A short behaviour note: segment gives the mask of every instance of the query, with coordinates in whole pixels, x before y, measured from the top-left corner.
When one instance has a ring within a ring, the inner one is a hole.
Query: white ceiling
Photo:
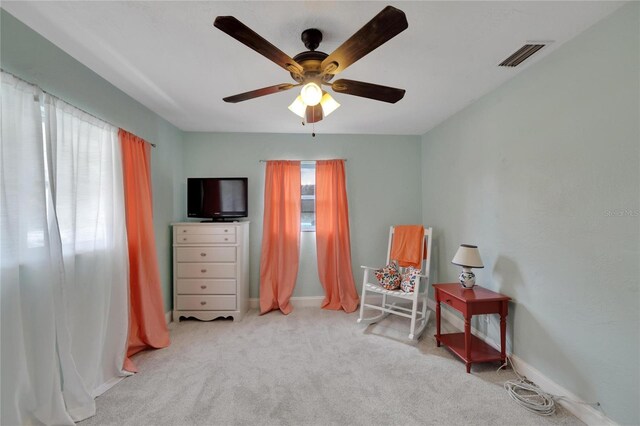
[[[407,14],[409,28],[347,69],[340,77],[407,89],[404,99],[394,105],[342,94],[333,94],[342,107],[315,126],[317,131],[325,133],[398,134],[420,135],[523,70],[619,7],[623,2],[483,2],[378,2],[374,1],[258,2],[229,1],[225,2],[159,1],[96,2],[87,1],[24,2],[2,1],[2,7],[98,74],[184,131],[308,133],[287,107],[297,94],[297,89],[235,104],[223,103],[223,97],[271,85],[293,81],[286,71],[212,26],[217,15],[232,15],[291,56],[305,50],[299,36],[304,29],[314,27],[323,31],[324,39],[318,50],[330,53],[389,3]],[[554,40],[552,44],[514,70],[495,66],[527,41]]]

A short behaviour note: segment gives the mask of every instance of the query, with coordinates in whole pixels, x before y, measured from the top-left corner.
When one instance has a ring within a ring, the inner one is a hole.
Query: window
[[[113,237],[110,223],[115,220],[113,214],[124,209],[119,198],[120,194],[113,191],[119,189],[118,180],[113,178],[117,170],[113,159],[119,143],[116,128],[90,116],[63,102],[52,98],[40,102],[40,109],[43,152],[43,183],[45,194],[46,217],[55,217],[61,243],[66,250],[73,250],[73,254],[111,248],[113,244]],[[42,223],[30,226],[27,232],[27,248],[45,247],[45,230]],[[54,206],[50,178],[50,167],[53,162],[56,182],[56,197]],[[56,139],[53,145],[56,154],[50,160],[51,151],[48,138]],[[48,134],[54,122],[54,134]]]
[[[315,162],[301,162],[301,232],[315,232]]]

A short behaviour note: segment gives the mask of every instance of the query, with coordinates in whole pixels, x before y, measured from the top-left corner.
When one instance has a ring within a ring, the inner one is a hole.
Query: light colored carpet
[[[84,425],[223,425],[246,424],[285,425],[411,425],[415,424],[464,425],[495,425],[582,424],[579,420],[561,408],[554,417],[542,417],[526,411],[510,399],[502,387],[503,382],[514,377],[513,371],[496,372],[498,364],[473,365],[472,374],[466,374],[464,364],[444,348],[437,348],[433,337],[435,318],[432,313],[429,325],[418,344],[407,341],[408,320],[394,316],[367,328],[356,323],[357,315],[311,308],[298,308],[287,317],[275,311],[261,317],[253,310],[240,322],[218,320],[211,322],[185,321],[171,326],[171,346],[165,349],[145,352],[135,357],[140,373],[124,380],[97,399],[97,415],[80,423]]]

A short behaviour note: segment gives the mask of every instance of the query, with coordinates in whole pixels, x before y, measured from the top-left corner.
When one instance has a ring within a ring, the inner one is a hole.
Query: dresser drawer
[[[176,249],[176,258],[177,262],[236,262],[236,247],[202,247],[198,248],[188,247],[180,247]]]
[[[236,278],[236,263],[181,263],[177,263],[177,278]]]
[[[236,279],[177,279],[177,293],[181,295],[186,294],[196,295],[205,294],[227,294],[236,295]]]
[[[176,231],[177,235],[201,235],[205,234],[224,235],[236,235],[236,228],[232,226],[176,226]]]
[[[235,233],[231,234],[178,234],[177,239],[176,244],[182,244],[215,243],[236,243],[236,238]]]
[[[236,310],[236,295],[223,295],[219,296],[205,295],[179,295],[177,298],[177,310]]]

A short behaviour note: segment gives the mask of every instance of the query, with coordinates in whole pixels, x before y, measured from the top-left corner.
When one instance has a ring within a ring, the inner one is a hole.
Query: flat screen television
[[[227,177],[223,178],[187,178],[187,216],[191,218],[200,218],[211,219],[215,221],[231,220],[248,216],[248,178],[244,177],[236,178]]]

